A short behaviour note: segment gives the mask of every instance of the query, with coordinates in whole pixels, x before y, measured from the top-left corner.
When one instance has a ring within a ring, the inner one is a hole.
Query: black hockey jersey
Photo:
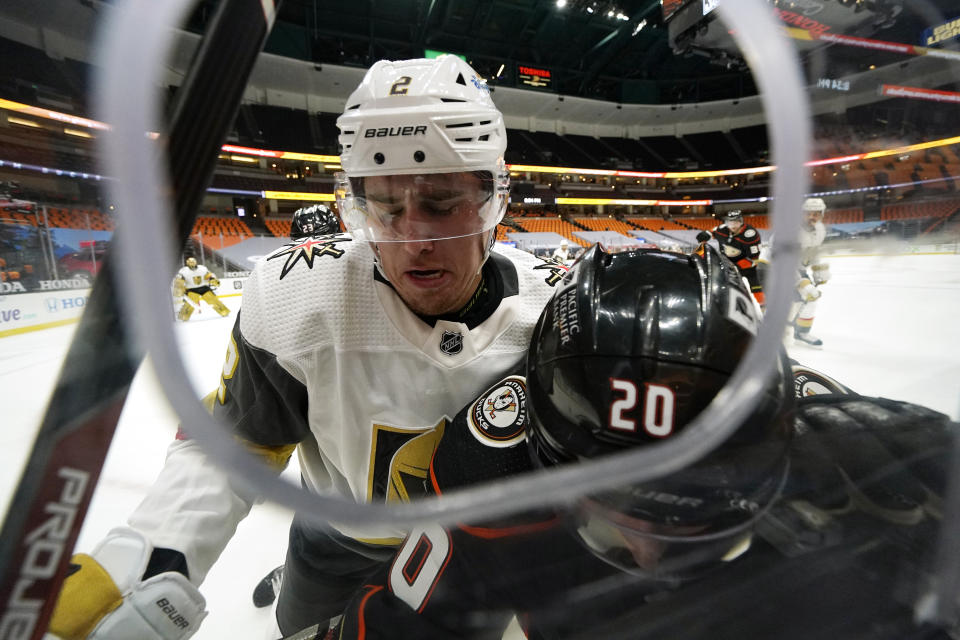
[[[725,255],[741,269],[746,269],[752,267],[755,261],[759,258],[761,249],[760,247],[761,239],[759,232],[752,226],[744,223],[737,233],[733,233],[726,225],[721,225],[712,231],[712,235],[718,242]]]
[[[422,526],[411,534],[389,567],[371,577],[352,601],[333,637],[344,639],[417,638],[499,639],[514,613],[529,638],[709,638],[778,637],[902,638],[913,632],[912,607],[939,524],[930,518],[905,526],[841,505],[832,511],[830,503],[839,497],[824,491],[811,494],[809,488],[833,472],[834,460],[822,462],[802,447],[793,457],[795,467],[782,499],[757,528],[751,547],[742,557],[683,585],[653,584],[605,565],[582,546],[562,513],[551,510],[514,516],[476,526]],[[946,417],[916,405],[860,397],[835,381],[812,370],[794,366],[795,388],[800,403],[797,434],[827,433],[829,444],[850,452],[836,459],[860,473],[866,468],[893,477],[894,496],[885,482],[878,500],[890,500],[893,520],[902,519],[915,488],[888,450],[861,439],[864,427],[913,452],[926,451],[925,486],[942,488],[941,465],[950,449]],[[487,481],[526,471],[533,467],[523,436],[525,389],[523,377],[502,379],[449,424],[428,473],[428,487],[438,494],[462,484]],[[909,637],[947,638],[936,629]],[[845,445],[843,435],[857,437],[856,446]]]
[[[366,583],[343,617],[340,638],[466,638],[499,640],[515,612],[519,612],[521,624],[553,638],[555,625],[564,628],[572,622],[565,615],[554,621],[557,598],[568,598],[580,587],[633,581],[589,554],[571,533],[564,514],[548,509],[472,525],[463,524],[449,529],[428,525],[414,530],[390,565]],[[525,443],[526,393],[524,377],[511,376],[500,381],[457,415],[447,428],[430,465],[427,489],[438,495],[464,485],[495,480],[534,469]]]

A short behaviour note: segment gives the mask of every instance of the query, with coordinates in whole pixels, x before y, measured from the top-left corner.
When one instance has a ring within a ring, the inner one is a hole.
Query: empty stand
[[[525,231],[532,232],[553,232],[561,235],[565,237],[571,242],[581,246],[586,246],[589,244],[573,235],[579,229],[569,222],[558,218],[518,218],[513,221]]]

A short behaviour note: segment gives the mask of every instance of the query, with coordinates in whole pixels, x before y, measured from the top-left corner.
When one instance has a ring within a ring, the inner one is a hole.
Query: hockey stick
[[[0,550],[0,639],[37,640],[44,634],[75,543],[114,432],[130,383],[144,354],[131,341],[120,315],[120,294],[112,259],[108,254],[96,280],[57,381],[56,386],[3,525]],[[166,148],[173,205],[176,217],[176,245],[183,245],[194,222],[198,206],[213,172],[218,151],[237,112],[245,85],[271,26],[279,0],[224,0],[219,6],[170,111]]]

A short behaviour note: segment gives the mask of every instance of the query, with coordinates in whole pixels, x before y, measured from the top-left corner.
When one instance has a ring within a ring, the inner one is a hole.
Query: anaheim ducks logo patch
[[[344,255],[345,251],[337,247],[336,243],[347,242],[353,240],[340,234],[310,237],[287,245],[266,259],[271,260],[286,256],[286,261],[280,273],[279,279],[283,279],[292,269],[297,262],[302,259],[306,263],[308,268],[312,269],[314,260],[320,256],[328,255],[336,259]]]
[[[500,382],[472,405],[467,420],[469,430],[478,441],[487,446],[503,448],[512,446],[523,440],[526,421],[526,389],[522,378],[511,377]]]

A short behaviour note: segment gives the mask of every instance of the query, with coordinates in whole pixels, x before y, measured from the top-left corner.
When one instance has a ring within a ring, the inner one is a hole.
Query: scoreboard
[[[552,75],[551,70],[527,65],[517,64],[517,79],[519,84],[531,87],[545,89],[551,89],[553,85]]]

